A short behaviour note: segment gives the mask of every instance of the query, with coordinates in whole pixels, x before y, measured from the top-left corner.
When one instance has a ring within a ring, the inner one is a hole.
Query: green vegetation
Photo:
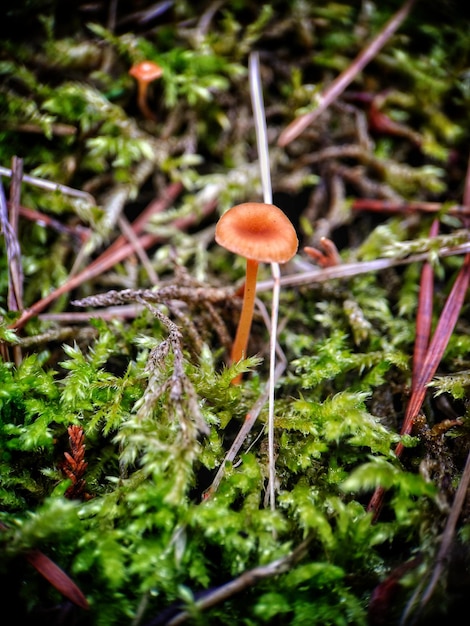
[[[281,149],[276,138],[296,117],[315,109],[323,91],[355,58],[401,5],[394,2],[281,2],[69,3],[59,0],[31,0],[18,7],[8,0],[0,28],[0,220],[2,239],[0,258],[0,592],[4,612],[23,624],[94,626],[156,626],[160,624],[336,626],[461,623],[469,565],[469,503],[457,510],[458,490],[468,471],[470,354],[467,284],[469,180],[470,43],[468,11],[456,3],[414,4],[400,27],[332,105],[297,138]],[[268,453],[266,432],[269,334],[263,308],[270,310],[270,267],[259,267],[259,303],[250,338],[250,357],[232,365],[227,363],[240,308],[244,262],[213,243],[216,219],[233,204],[262,199],[247,61],[251,52],[259,51],[275,203],[293,220],[301,243],[297,257],[282,269],[279,344],[287,363],[275,386],[276,510],[267,505]],[[458,302],[451,288],[457,279],[464,293],[439,334],[443,353],[429,379],[420,380],[427,345],[415,356],[416,338],[427,333],[419,297],[427,293],[432,337],[446,302]],[[162,66],[163,76],[149,86],[149,102],[157,121],[145,119],[138,108],[130,65],[147,58]],[[336,245],[341,263],[325,268],[304,253],[305,246],[321,251],[325,237]],[[249,413],[260,412],[234,459],[225,457]],[[412,430],[402,432],[408,403],[417,389],[424,389]],[[67,582],[51,579],[51,562],[65,570]],[[24,178],[18,193],[7,170]],[[87,608],[74,595],[75,584],[85,596]],[[435,283],[419,282],[430,269]],[[436,219],[441,230],[429,236]],[[369,505],[381,493],[380,507]],[[230,383],[241,372],[242,384]]]

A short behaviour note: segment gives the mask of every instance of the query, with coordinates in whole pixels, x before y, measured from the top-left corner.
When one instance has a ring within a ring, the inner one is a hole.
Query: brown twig
[[[49,215],[30,208],[29,207],[19,206],[19,215],[26,219],[49,227],[62,234],[71,236],[80,243],[85,243],[89,237],[90,233],[90,229],[81,225],[71,226],[62,223]]]
[[[332,82],[319,99],[319,103],[316,109],[297,118],[286,127],[281,133],[278,139],[278,145],[284,147],[294,140],[315,120],[324,112],[364,68],[378,53],[404,21],[408,15],[415,1],[416,0],[406,0],[402,7],[397,11],[373,40],[369,44],[354,60],[347,69],[343,72]]]
[[[155,284],[158,282],[158,277],[145,251],[142,247],[139,239],[126,218],[122,214],[118,219],[118,224],[127,240],[133,245],[136,253],[143,267],[144,267],[151,282]]]
[[[453,216],[460,217],[470,217],[470,206],[460,205],[453,205],[446,208],[442,203],[432,202],[396,202],[388,200],[373,199],[367,198],[360,198],[354,200],[351,205],[351,209],[357,211],[366,211],[397,214],[406,214],[418,212],[429,213],[437,213],[441,211]]]
[[[32,176],[23,173],[21,179],[23,183],[31,184],[36,187],[52,192],[59,192],[65,195],[83,200],[92,205],[96,204],[94,197],[90,193],[75,189],[62,184],[53,182],[49,180]],[[2,176],[11,177],[13,174],[13,170],[0,166],[0,175]],[[44,131],[41,127],[40,132],[43,133]]]
[[[21,310],[22,306],[23,280],[23,276],[21,260],[21,251],[18,239],[17,218],[17,213],[16,209],[18,204],[15,198],[14,205],[8,212],[8,207],[2,183],[0,178],[0,233],[4,235],[6,254],[8,261],[8,287],[7,302],[10,310],[17,311]],[[6,343],[0,342],[0,352],[4,361],[10,361],[11,359]],[[13,346],[13,358],[17,366],[21,360],[21,350],[19,346]],[[20,185],[15,185],[15,191],[13,197],[16,197]]]
[[[348,263],[343,263],[339,265],[325,268],[313,268],[309,270],[302,269],[300,272],[282,276],[280,280],[281,286],[290,287],[326,282],[335,279],[345,279],[371,272],[376,272],[395,267],[426,261],[429,257],[429,252],[424,252],[401,258],[379,258],[371,261]],[[466,242],[455,246],[443,247],[435,252],[441,258],[457,255],[470,253],[470,242]],[[257,293],[271,290],[273,283],[272,279],[257,282]]]
[[[200,611],[206,610],[228,599],[244,590],[256,584],[261,580],[274,577],[286,572],[306,555],[309,544],[312,542],[314,536],[310,535],[289,554],[265,565],[259,566],[246,571],[238,577],[231,581],[205,594],[203,598],[195,602],[195,607]],[[182,611],[170,620],[166,622],[166,626],[178,626],[191,618],[192,614],[186,611]]]
[[[23,161],[17,157],[13,157],[12,164],[12,176],[10,190],[9,215],[9,221],[12,232],[16,240],[15,251],[20,253],[13,254],[9,260],[9,286],[7,299],[9,310],[14,311],[20,311],[23,307],[23,274],[21,261],[21,253],[18,238],[19,209],[21,194],[21,183],[23,172]]]

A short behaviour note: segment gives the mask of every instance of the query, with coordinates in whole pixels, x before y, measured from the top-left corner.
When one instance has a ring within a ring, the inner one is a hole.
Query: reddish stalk
[[[29,550],[25,556],[29,563],[45,578],[65,597],[78,606],[84,609],[89,609],[89,605],[87,599],[79,588],[57,564],[50,559],[44,554],[38,550]]]
[[[433,285],[432,269],[429,263],[425,263],[421,280],[421,288],[417,320],[417,344],[414,351],[411,397],[406,409],[404,421],[401,431],[401,435],[410,434],[425,397],[428,385],[435,373],[456,323],[461,310],[470,281],[470,253],[467,253],[453,287],[447,299],[434,333],[432,340],[428,343],[430,334]],[[386,490],[382,487],[377,487],[369,503],[367,510],[373,512],[374,520],[378,519]],[[463,200],[464,208],[470,208],[470,157],[468,163]],[[395,450],[396,456],[400,457],[403,451],[403,445],[400,441]],[[437,233],[438,227],[434,221],[431,228],[431,236]],[[463,217],[463,223],[468,228],[470,224],[469,218]]]
[[[411,385],[412,391],[416,390],[418,373],[422,368],[428,346],[431,333],[433,302],[434,289],[433,280],[433,269],[430,262],[426,261],[423,265],[420,284],[416,322],[416,334],[413,358],[412,383]],[[429,235],[431,237],[437,236],[439,229],[439,220],[434,220],[431,227]]]
[[[45,225],[60,233],[71,236],[78,240],[82,244],[86,242],[90,233],[90,229],[86,227],[79,225],[71,227],[70,225],[63,224],[58,220],[46,214],[24,206],[19,206],[19,215],[24,218],[30,221]]]
[[[256,293],[256,283],[258,268],[258,261],[251,259],[246,259],[246,277],[244,287],[243,301],[241,314],[231,352],[231,364],[236,363],[247,356],[247,348],[253,316]],[[241,373],[232,380],[232,384],[240,384],[242,376]]]

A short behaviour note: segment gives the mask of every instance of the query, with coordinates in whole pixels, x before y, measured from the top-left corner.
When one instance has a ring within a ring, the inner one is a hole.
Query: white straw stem
[[[268,400],[268,458],[269,472],[268,491],[271,510],[275,511],[275,464],[274,441],[274,402],[276,371],[276,353],[280,282],[280,273],[279,264],[273,262],[271,266],[273,281],[270,339],[270,356]],[[263,199],[266,204],[272,204],[272,187],[269,160],[269,150],[268,146],[266,124],[259,65],[259,53],[252,52],[249,59],[249,67],[250,87],[254,117],[263,194]]]

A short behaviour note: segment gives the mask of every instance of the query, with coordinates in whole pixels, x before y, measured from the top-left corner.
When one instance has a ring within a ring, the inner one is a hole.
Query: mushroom
[[[234,363],[245,357],[253,315],[254,307],[258,266],[259,262],[276,263],[286,263],[294,256],[298,248],[298,241],[295,229],[283,211],[274,205],[256,202],[247,202],[235,206],[224,213],[217,223],[215,233],[215,239],[218,244],[227,249],[246,258],[246,275],[242,308],[236,334],[231,353],[231,362]],[[235,384],[241,381],[241,374],[231,381]]]
[[[147,98],[148,88],[149,84],[158,78],[160,78],[163,73],[162,68],[153,61],[145,60],[133,65],[129,70],[129,74],[137,80],[138,92],[137,102],[140,109],[145,118],[156,121],[156,116],[150,109],[148,105]]]

